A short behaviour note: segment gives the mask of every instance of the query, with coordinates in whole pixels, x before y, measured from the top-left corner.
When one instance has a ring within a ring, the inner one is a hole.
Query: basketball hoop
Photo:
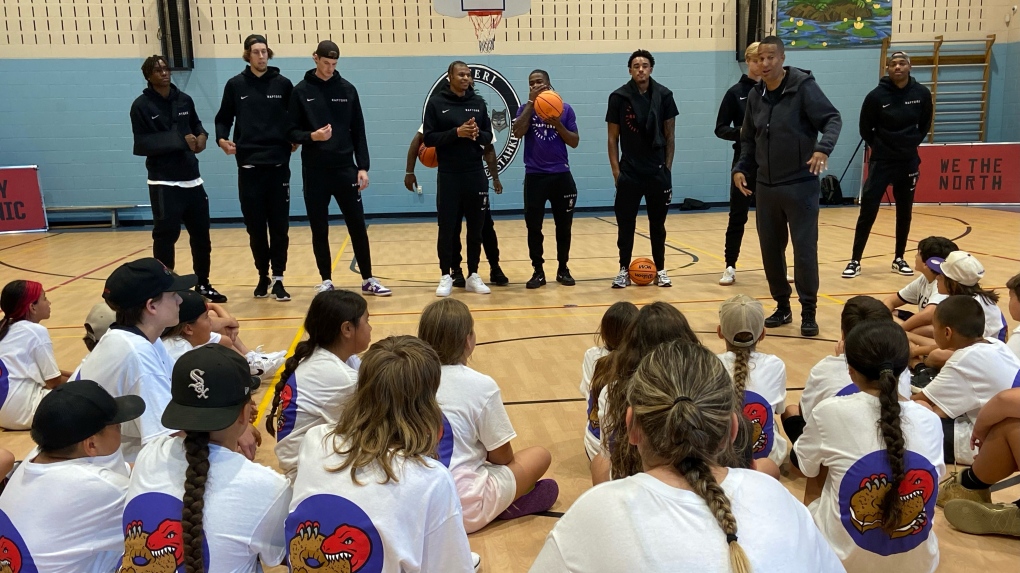
[[[483,53],[490,53],[494,50],[495,40],[495,32],[504,12],[500,11],[469,11],[468,14],[473,24],[476,36],[479,46],[479,51]]]

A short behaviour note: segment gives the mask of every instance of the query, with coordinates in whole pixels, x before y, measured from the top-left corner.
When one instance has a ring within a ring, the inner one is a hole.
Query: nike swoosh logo
[[[243,100],[247,98],[249,96],[240,96],[240,99]]]
[[[307,99],[306,97],[306,101],[310,102],[315,100],[315,98]]]
[[[747,99],[746,95],[745,97],[740,97],[739,100],[745,100]]]
[[[155,119],[159,117],[159,114],[156,115],[151,117],[151,119]]]
[[[886,104],[882,105],[882,108],[886,108],[890,106],[892,104]]]
[[[448,112],[449,111],[450,111],[448,108],[447,110],[443,110],[442,113],[444,114]]]

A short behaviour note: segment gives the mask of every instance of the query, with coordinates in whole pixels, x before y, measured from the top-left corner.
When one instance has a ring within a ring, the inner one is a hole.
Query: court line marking
[[[61,287],[71,283],[93,273],[113,265],[139,253],[151,249],[150,245],[140,249],[139,249],[105,264],[88,271],[85,273],[78,275],[47,289],[47,292],[51,292]]]
[[[257,426],[261,423],[272,400],[275,394],[275,388],[283,372],[285,366],[281,366],[274,375],[267,386],[266,391],[262,398],[258,407],[255,425]],[[288,348],[286,355],[287,359],[293,355],[296,347],[301,341],[305,333],[303,322]],[[331,270],[335,269],[350,241],[350,235],[348,234],[345,239],[332,263]]]
[[[515,401],[503,402],[504,406],[525,405],[536,404],[555,403],[578,402],[586,402],[584,398],[579,397],[575,398],[549,399]]]
[[[6,250],[15,248],[32,243],[48,239],[54,237],[62,235],[64,233],[51,233],[53,234],[48,233],[43,236],[32,239],[33,240],[26,241],[12,245],[10,245],[0,248],[0,251],[4,251]]]

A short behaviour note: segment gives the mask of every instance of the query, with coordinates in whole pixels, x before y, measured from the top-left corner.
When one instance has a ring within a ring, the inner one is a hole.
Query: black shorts
[[[791,443],[790,456],[790,460],[793,465],[799,469],[799,463],[795,451],[792,447],[803,433],[806,423],[805,419],[800,415],[794,415],[782,420],[783,428]]]
[[[951,464],[955,463],[955,419],[951,418],[942,418],[943,442],[944,460],[946,464]]]

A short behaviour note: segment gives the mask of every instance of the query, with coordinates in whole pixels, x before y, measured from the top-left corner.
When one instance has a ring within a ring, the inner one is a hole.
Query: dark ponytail
[[[361,295],[347,290],[324,291],[315,296],[308,310],[303,326],[309,338],[296,346],[294,354],[286,360],[284,368],[274,389],[272,408],[266,419],[266,428],[269,435],[276,436],[276,419],[278,415],[282,392],[288,381],[301,363],[309,357],[316,348],[326,348],[334,345],[341,336],[343,323],[350,322],[356,329],[361,318],[367,311],[367,303]]]
[[[878,424],[886,450],[886,455],[892,474],[889,479],[889,488],[881,504],[882,516],[882,529],[890,535],[897,528],[901,515],[901,503],[898,491],[906,472],[906,448],[901,426],[898,379],[907,366],[910,350],[906,334],[900,326],[888,321],[864,321],[852,329],[845,340],[845,354],[848,365],[876,385],[880,392],[880,416]]]
[[[6,336],[11,325],[26,318],[30,305],[38,300],[42,289],[40,284],[33,281],[15,280],[7,284],[0,293],[0,310],[5,314],[0,321],[0,341]],[[37,291],[35,293],[29,291]]]
[[[188,432],[184,440],[185,454],[188,465],[185,476],[182,519],[184,564],[186,573],[204,573],[203,536],[203,517],[205,489],[209,468],[209,434],[205,432]]]

